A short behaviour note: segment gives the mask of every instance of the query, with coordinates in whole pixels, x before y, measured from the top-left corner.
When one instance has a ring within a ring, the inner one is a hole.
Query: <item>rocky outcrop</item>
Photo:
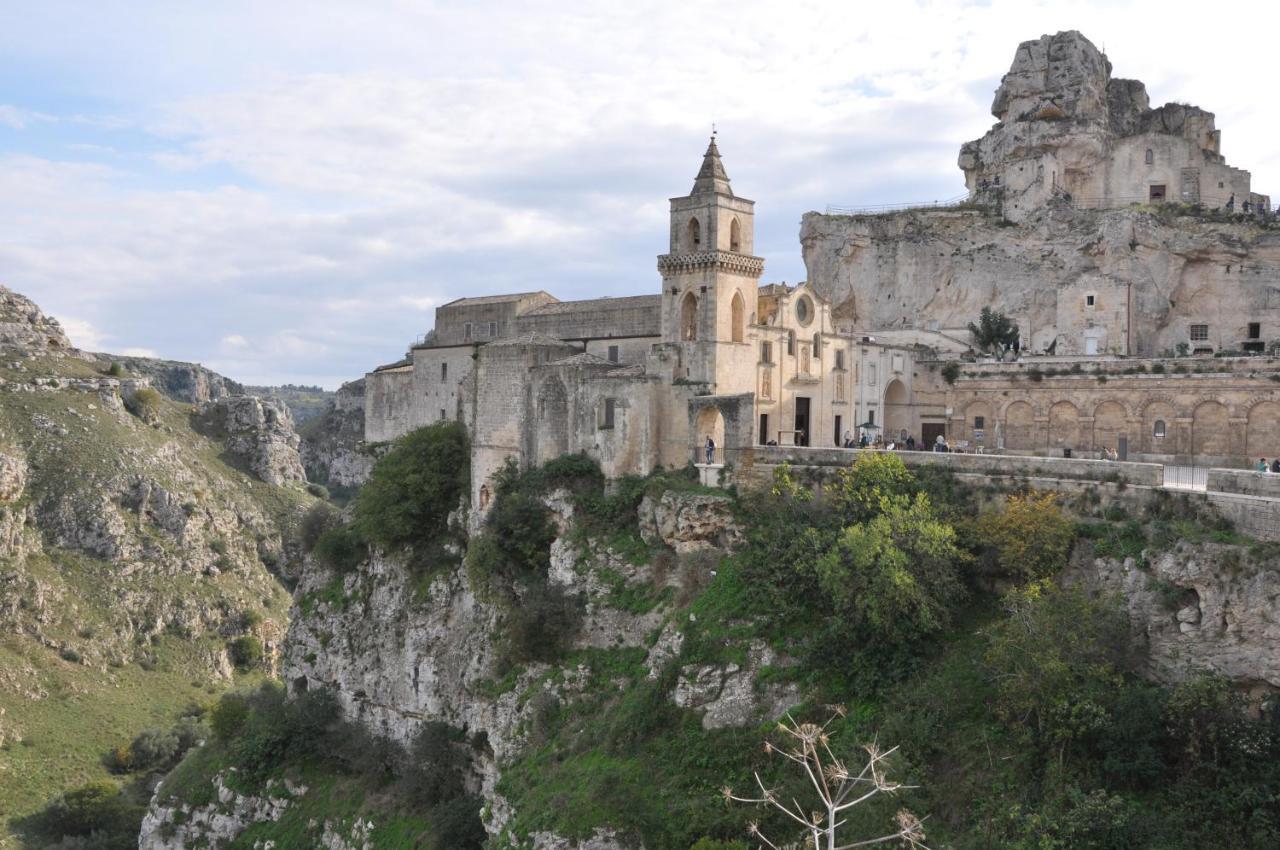
[[[127,373],[147,379],[153,387],[175,401],[192,404],[214,401],[243,393],[243,387],[236,382],[198,364],[153,358],[130,357],[107,354],[97,354],[99,361],[107,367],[112,363],[118,363]]]
[[[375,555],[356,571],[340,577],[318,568],[303,574],[287,644],[283,676],[293,691],[327,686],[335,691],[345,715],[394,740],[409,741],[425,720],[440,720],[484,737],[489,751],[477,756],[478,789],[489,805],[489,830],[498,834],[512,815],[509,804],[495,792],[501,769],[525,750],[540,712],[571,702],[587,688],[591,671],[584,666],[553,670],[537,662],[506,678],[500,693],[493,686],[501,676],[504,611],[475,595],[462,568],[441,573],[423,590],[399,559]],[[709,572],[696,556],[739,536],[725,497],[699,493],[675,493],[648,501],[640,512],[657,557],[639,563],[575,532],[571,499],[564,490],[545,497],[560,534],[552,544],[548,583],[581,599],[582,620],[572,641],[574,648],[649,648],[647,664],[655,678],[678,657],[683,637],[668,621],[670,609],[661,591],[689,579],[690,572]],[[691,671],[671,698],[704,713],[708,727],[757,722],[796,702],[793,685],[752,687],[752,676],[787,663],[763,645],[749,648],[747,665]],[[573,842],[548,832],[530,836],[535,847],[610,850],[636,847],[603,829],[587,840]],[[640,591],[655,593],[653,607],[641,608],[618,601]]]
[[[355,487],[363,484],[368,478],[375,459],[364,443],[364,378],[341,385],[323,414],[299,427],[302,436],[301,458],[310,480],[329,486]]]
[[[1135,637],[1145,646],[1150,673],[1159,681],[1174,682],[1206,670],[1226,677],[1244,688],[1261,687],[1280,690],[1280,619],[1280,575],[1272,564],[1254,561],[1246,549],[1225,544],[1183,544],[1154,556],[1142,567],[1132,557],[1121,561],[1077,553],[1069,577],[1092,588],[1121,595],[1127,608]]]
[[[732,514],[732,499],[728,496],[712,494],[693,494],[668,491],[656,498],[646,495],[639,506],[640,531],[644,540],[652,545],[660,543],[681,554],[701,551],[730,550],[741,543],[742,533]]]
[[[25,354],[48,353],[60,354],[72,350],[72,345],[57,320],[44,314],[36,304],[25,297],[0,285],[0,349],[16,349]]]
[[[29,549],[31,544],[30,537],[27,533],[28,509],[22,498],[26,492],[28,468],[25,456],[18,450],[12,447],[0,446],[0,558],[21,558]]]
[[[305,482],[306,478],[299,452],[300,438],[294,430],[290,412],[283,402],[251,396],[232,396],[200,405],[194,414],[199,429],[224,441],[228,453],[264,482],[277,485],[293,482]]]
[[[676,705],[702,712],[702,727],[708,729],[750,725],[778,716],[802,700],[801,691],[796,683],[769,680],[765,672],[794,665],[794,661],[780,656],[763,642],[754,642],[748,647],[746,664],[706,665],[690,665],[682,668],[673,696]]]
[[[1280,234],[1245,223],[1215,223],[1188,217],[1170,218],[1142,209],[1097,210],[1060,208],[1041,210],[1016,227],[1006,227],[997,219],[972,210],[923,211],[848,217],[805,214],[800,236],[810,285],[855,326],[875,329],[922,328],[928,320],[968,341],[967,325],[987,306],[1015,318],[1023,330],[1023,347],[1036,351],[1054,350],[1058,354],[1084,354],[1083,332],[1087,325],[1107,328],[1100,350],[1129,344],[1134,355],[1155,356],[1186,342],[1186,321],[1218,316],[1223,326],[1232,327],[1232,317],[1267,315],[1275,302],[1274,289],[1260,282],[1280,279]],[[1088,291],[1109,305],[1132,303],[1132,325],[1126,329],[1115,311],[1087,314],[1081,306]],[[1247,278],[1237,274],[1243,265],[1251,269]]]
[[[143,822],[138,844],[139,850],[186,850],[197,847],[219,850],[231,844],[246,829],[254,823],[277,821],[288,810],[294,799],[306,793],[308,787],[285,781],[269,780],[261,796],[241,794],[227,787],[222,774],[215,778],[216,800],[206,805],[190,806],[175,802],[161,802],[166,787],[161,783]]]

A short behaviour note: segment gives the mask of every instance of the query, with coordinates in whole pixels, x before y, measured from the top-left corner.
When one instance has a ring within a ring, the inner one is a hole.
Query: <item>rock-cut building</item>
[[[366,440],[379,443],[435,421],[458,419],[467,425],[473,444],[474,505],[485,505],[489,477],[511,457],[523,465],[540,463],[566,453],[586,452],[612,477],[705,461],[705,438],[715,442],[714,465],[733,463],[738,449],[769,442],[834,447],[865,430],[900,436],[942,433],[946,420],[943,405],[912,403],[912,348],[881,343],[835,320],[829,303],[808,285],[761,284],[765,261],[754,254],[754,202],[735,194],[713,137],[689,194],[671,199],[668,251],[658,257],[659,293],[563,302],[545,291],[462,298],[438,307],[434,332],[399,360],[366,376]]]

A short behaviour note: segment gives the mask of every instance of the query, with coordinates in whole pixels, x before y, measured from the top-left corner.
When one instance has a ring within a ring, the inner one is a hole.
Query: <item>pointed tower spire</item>
[[[729,183],[729,179],[721,161],[721,157],[716,144],[716,136],[713,132],[700,169],[695,179],[694,185],[690,195],[696,195],[706,193],[718,193],[733,196]]]

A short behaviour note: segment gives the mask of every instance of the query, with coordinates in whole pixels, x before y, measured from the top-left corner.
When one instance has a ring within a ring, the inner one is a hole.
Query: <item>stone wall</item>
[[[1207,474],[1207,490],[1214,492],[1229,493],[1280,499],[1280,474],[1237,469],[1208,469]]]
[[[1249,466],[1259,458],[1280,455],[1280,385],[1271,376],[1280,376],[1280,361],[1269,357],[1242,358],[1182,358],[1163,360],[1117,360],[1050,367],[1046,362],[963,364],[960,377],[945,392],[951,416],[947,437],[954,441],[978,442],[975,431],[979,417],[984,422],[983,444],[992,448],[1002,443],[1006,452],[1061,453],[1067,448],[1077,455],[1095,456],[1104,448],[1117,448],[1121,437],[1126,437],[1130,459],[1201,465]],[[1051,367],[1057,374],[1044,374]]]
[[[1163,483],[1163,467],[1159,464],[1101,461],[1084,459],[902,451],[894,453],[910,468],[930,465],[943,467],[959,474],[971,474],[1068,479],[1100,482],[1124,480],[1127,484],[1159,488]],[[773,469],[785,464],[797,467],[838,467],[851,465],[862,450],[758,446],[741,452],[740,473],[747,480],[763,483],[770,480]]]

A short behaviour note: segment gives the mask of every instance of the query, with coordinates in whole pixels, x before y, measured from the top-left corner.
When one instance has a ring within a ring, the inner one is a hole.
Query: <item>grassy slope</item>
[[[170,726],[181,709],[192,702],[207,703],[232,684],[211,674],[210,661],[225,645],[218,634],[194,638],[175,633],[161,635],[155,643],[125,645],[125,654],[94,652],[110,640],[120,646],[117,593],[125,592],[258,611],[281,635],[287,620],[289,596],[263,564],[254,562],[247,575],[228,571],[218,576],[138,574],[122,578],[120,566],[47,546],[45,553],[29,557],[23,570],[59,594],[54,621],[38,625],[40,634],[50,642],[72,647],[90,663],[74,663],[26,634],[6,634],[0,644],[0,727],[21,732],[22,742],[8,741],[0,749],[0,824],[37,811],[56,792],[109,775],[101,762],[104,753],[151,726]],[[209,480],[208,490],[190,496],[222,505],[253,502],[269,517],[283,519],[308,500],[301,492],[266,485],[223,461],[219,445],[190,431],[189,406],[163,401],[161,428],[133,427],[102,411],[97,394],[61,389],[50,391],[0,393],[0,433],[6,442],[25,448],[31,468],[27,499],[33,503],[47,496],[92,487],[92,482],[125,473],[166,445],[180,443],[187,464]],[[16,382],[57,374],[64,378],[98,378],[102,375],[87,363],[72,359],[23,360],[25,373],[0,365],[0,377]],[[37,429],[31,421],[37,413],[68,429],[68,435],[57,439]],[[10,826],[0,827],[0,850],[19,846]],[[150,528],[137,529],[161,546],[171,545]],[[28,699],[30,693],[48,693],[43,699]],[[253,546],[247,532],[240,546]]]

